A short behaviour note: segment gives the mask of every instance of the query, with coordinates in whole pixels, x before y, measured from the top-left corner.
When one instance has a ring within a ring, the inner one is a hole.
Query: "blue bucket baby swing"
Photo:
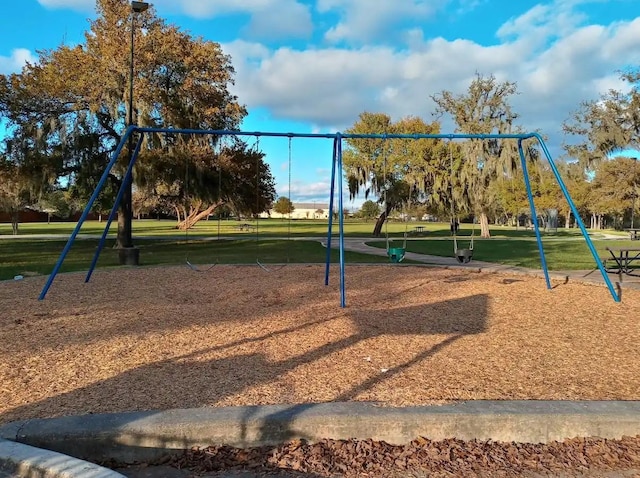
[[[397,247],[392,245],[392,241],[390,241],[388,234],[386,238],[387,244],[387,254],[389,258],[392,263],[400,263],[405,258],[406,250],[407,233],[405,232],[402,247]]]
[[[406,255],[407,235],[408,235],[407,231],[408,225],[406,214],[404,210],[404,202],[403,205],[403,219],[405,222],[405,229],[403,238],[402,247],[394,246],[394,241],[389,237],[388,228],[388,224],[389,216],[385,220],[385,227],[386,247],[387,255],[391,263],[398,263],[402,262]],[[384,203],[385,211],[391,211],[388,207],[387,196],[388,184],[387,186],[386,157],[386,148],[385,150],[383,160],[384,168],[383,177],[385,182],[384,197]]]

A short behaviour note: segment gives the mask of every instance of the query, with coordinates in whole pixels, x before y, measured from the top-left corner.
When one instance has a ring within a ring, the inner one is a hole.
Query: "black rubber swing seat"
[[[473,254],[473,250],[469,249],[457,249],[456,252],[455,256],[458,262],[461,263],[468,263],[472,260]]]

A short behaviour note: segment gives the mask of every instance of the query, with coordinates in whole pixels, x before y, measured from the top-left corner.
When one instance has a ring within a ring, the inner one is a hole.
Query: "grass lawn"
[[[240,221],[234,220],[216,221],[200,221],[188,233],[189,238],[201,236],[215,237],[219,234],[226,237],[256,237],[256,232],[239,231],[239,224],[248,224],[258,228],[259,236],[280,237],[319,237],[326,236],[328,225],[327,220],[293,220],[289,223],[287,219],[261,219],[258,223],[254,220]],[[134,236],[145,237],[166,236],[184,240],[185,233],[176,229],[174,220],[148,220],[134,220],[132,224]],[[417,226],[423,226],[429,237],[445,237],[449,235],[449,223],[415,222],[407,223],[391,221],[383,228],[383,233],[398,237],[404,235],[405,231],[409,233]],[[56,222],[51,224],[41,223],[28,223],[20,224],[19,234],[24,235],[40,234],[49,235],[70,235],[77,223],[73,222]],[[371,237],[375,222],[349,219],[344,222],[345,237]],[[534,237],[534,231],[495,226],[490,229],[493,237]],[[80,234],[100,235],[104,230],[105,222],[88,221],[83,224]],[[559,230],[555,237],[567,237],[579,235],[579,231],[573,229],[569,230]],[[7,223],[0,223],[0,235],[11,235],[11,225]],[[461,224],[461,234],[470,234],[471,224]],[[115,235],[116,224],[112,224],[109,235]],[[334,220],[333,232],[338,233],[338,223]]]
[[[201,236],[212,237],[217,237],[218,233],[222,236],[256,237],[256,227],[260,236],[288,237],[323,236],[327,234],[328,222],[320,220],[294,220],[290,221],[279,219],[262,219],[258,221],[252,220],[239,221],[235,220],[214,221],[200,221],[187,233],[190,238]],[[176,220],[134,220],[132,224],[134,235],[144,237],[167,236],[185,239],[186,233],[175,228]],[[52,235],[70,235],[77,223],[73,222],[57,222],[52,224],[40,223],[28,223],[20,224],[19,233],[23,235],[39,234]],[[356,221],[346,221],[345,226],[345,234],[364,236],[371,236],[374,226],[374,222]],[[105,226],[105,222],[87,221],[82,225],[81,234],[102,234]],[[391,233],[402,234],[404,230],[404,225],[400,223],[394,223],[389,226]],[[11,235],[11,225],[6,223],[0,223],[0,235]],[[253,231],[239,230],[239,224],[247,224],[253,227]],[[114,236],[117,226],[114,222],[111,227],[109,234]],[[338,230],[337,220],[334,224],[334,233]]]
[[[534,238],[505,238],[497,237],[489,239],[475,239],[473,255],[474,260],[531,268],[541,268],[537,243]],[[588,270],[597,267],[585,241],[578,237],[574,238],[557,239],[550,236],[543,239],[543,246],[549,270]],[[407,245],[407,251],[412,252],[440,256],[453,256],[453,241],[448,239],[425,239],[423,240],[408,240]],[[610,254],[604,249],[608,246],[622,247],[627,246],[638,246],[635,242],[620,240],[594,240],[593,243],[600,257],[605,258]],[[382,248],[386,247],[385,241],[372,241],[366,243],[372,246]],[[469,241],[466,237],[458,240],[458,247],[464,248],[469,246]],[[400,245],[400,241],[395,240],[395,244]]]
[[[325,237],[327,230],[327,221],[267,219],[256,221],[201,221],[187,234],[175,229],[175,220],[137,220],[133,221],[135,244],[141,248],[141,265],[180,264],[189,260],[192,264],[231,263],[254,263],[258,257],[261,263],[324,263],[326,250],[316,241],[284,241],[288,237]],[[0,280],[12,278],[16,275],[49,274],[76,224],[77,223],[26,223],[20,225],[20,233],[26,236],[40,234],[61,236],[54,239],[0,239]],[[492,227],[492,238],[488,240],[477,239],[473,257],[477,260],[535,268],[541,267],[533,231],[503,227]],[[557,234],[544,236],[545,250],[549,268],[554,270],[595,268],[595,264],[578,230],[559,230]],[[452,256],[452,247],[447,223],[410,223],[390,222],[386,228],[386,233],[396,240],[420,224],[426,230],[424,238],[412,236],[408,244],[408,251],[443,256]],[[89,268],[98,239],[83,239],[75,242],[62,267],[63,272],[85,270]],[[345,223],[345,236],[370,238],[375,223],[348,219]],[[117,267],[117,254],[112,248],[116,225],[113,224],[107,246],[101,255],[98,267]],[[347,252],[346,262],[387,262],[387,258]],[[82,226],[81,234],[101,235],[105,222],[89,221]],[[256,232],[242,232],[237,226],[241,224],[257,225],[260,239],[258,251],[256,247]],[[595,244],[602,258],[608,256],[604,248],[612,241],[596,240]],[[1,223],[0,235],[11,233],[11,224]],[[462,224],[461,235],[471,234],[471,224]],[[375,241],[372,237],[371,245],[385,248],[384,240]],[[616,246],[631,244],[631,241],[615,241]],[[332,260],[337,261],[337,251],[332,251]],[[218,237],[218,231],[222,240],[204,240]],[[459,244],[464,248],[467,241],[462,239]],[[337,234],[337,222],[333,232]]]
[[[247,263],[254,263],[258,257],[262,264],[276,263],[324,263],[326,259],[326,250],[320,243],[313,241],[262,240],[257,244],[253,239],[198,241],[188,241],[158,240],[139,240],[135,242],[140,249],[141,265],[186,264],[187,260],[194,265],[220,263],[230,264]],[[0,280],[10,279],[17,275],[33,275],[50,274],[66,242],[58,240],[0,239]],[[87,239],[75,241],[61,268],[61,272],[81,271],[88,270],[99,240]],[[98,268],[118,266],[117,252],[112,248],[113,241],[109,240],[99,259]],[[345,257],[346,262],[363,263],[376,263],[387,262],[387,258],[364,254],[346,252]],[[338,262],[338,250],[332,250],[331,261]]]

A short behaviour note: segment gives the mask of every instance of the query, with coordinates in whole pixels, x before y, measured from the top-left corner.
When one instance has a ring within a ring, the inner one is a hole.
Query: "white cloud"
[[[474,10],[487,3],[490,0],[459,0],[459,5],[457,11],[458,14],[462,14],[470,12]]]
[[[250,16],[247,26],[243,29],[242,34],[244,38],[253,39],[266,39],[273,40],[287,38],[307,38],[313,33],[313,24],[311,16],[310,7],[296,0],[153,0],[149,3],[161,14],[179,13],[199,19],[207,19],[230,14],[246,14]],[[85,12],[95,12],[95,0],[37,0],[43,7],[51,9],[69,9]]]
[[[294,180],[291,185],[291,199],[295,202],[326,202],[330,194],[330,181],[323,181],[309,182],[298,180]],[[277,188],[278,195],[289,197],[289,190],[288,185],[282,185]]]
[[[448,0],[378,0],[374,1],[368,0],[318,0],[316,8],[319,12],[324,13],[335,11],[339,12],[343,20],[325,33],[325,37],[328,41],[337,42],[345,40],[349,41],[366,42],[385,35],[393,30],[394,26],[403,19],[424,20],[434,15],[437,10],[445,4]]]
[[[523,14],[504,23],[496,33],[499,38],[506,40],[513,37],[520,38],[535,39],[541,41],[554,37],[561,37],[571,32],[585,19],[584,15],[580,14],[573,9],[567,6],[565,2],[560,1],[550,4],[538,4]]]
[[[153,4],[160,14],[167,13],[181,13],[199,19],[207,19],[232,14],[246,14],[250,16],[250,20],[242,32],[242,37],[249,39],[262,39],[307,38],[313,33],[313,25],[310,7],[297,0],[154,0]]]
[[[26,63],[36,63],[37,59],[29,50],[20,48],[21,49],[14,49],[9,57],[4,56],[0,56],[0,74],[9,74],[19,72]]]
[[[309,38],[313,31],[313,24],[309,7],[301,4],[296,1],[284,1],[280,0],[272,2],[272,4],[259,9],[251,10],[252,16],[250,22],[243,30],[243,36],[247,38],[264,38],[272,40],[286,38]]]
[[[86,12],[91,12],[95,11],[95,0],[38,0],[39,4],[46,8],[53,9],[71,9]]]
[[[498,31],[504,41],[499,45],[486,46],[464,39],[451,41],[441,38],[423,40],[418,31],[414,32],[411,50],[398,50],[383,46],[355,49],[339,48],[309,49],[302,51],[286,48],[270,51],[248,43],[226,46],[239,73],[234,92],[249,108],[262,107],[269,109],[274,117],[309,122],[320,128],[331,126],[341,129],[352,124],[362,111],[384,111],[396,118],[413,114],[431,121],[434,105],[429,96],[445,89],[456,93],[463,93],[476,73],[493,74],[500,80],[517,81],[520,94],[513,99],[515,110],[521,115],[520,124],[527,130],[540,129],[558,143],[562,140],[561,125],[582,101],[594,98],[611,87],[619,86],[616,71],[628,65],[640,63],[640,17],[607,25],[586,25],[583,16],[571,10],[576,1],[558,0],[555,11],[548,5],[535,7],[521,16],[506,23]],[[319,0],[324,7],[345,5],[346,0]],[[246,61],[240,51],[260,52]]]

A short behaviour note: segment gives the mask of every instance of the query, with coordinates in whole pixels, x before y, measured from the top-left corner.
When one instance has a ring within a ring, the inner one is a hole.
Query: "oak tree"
[[[292,213],[295,209],[294,205],[288,197],[280,196],[274,204],[273,208],[276,213],[281,214],[283,218],[284,216]]]
[[[91,21],[83,43],[72,46],[63,45],[53,50],[39,51],[37,62],[27,64],[19,74],[0,75],[0,114],[10,125],[11,141],[20,145],[25,156],[47,160],[55,153],[58,159],[55,174],[63,178],[81,194],[88,196],[97,174],[102,172],[121,139],[128,120],[130,99],[133,105],[132,114],[134,125],[167,128],[237,129],[247,111],[230,91],[234,73],[230,57],[224,54],[219,44],[194,37],[157,17],[153,7],[133,19],[129,0],[96,0],[97,17]],[[188,219],[182,227],[190,227],[197,216],[216,205],[216,182],[202,181],[204,169],[211,165],[206,158],[220,148],[219,139],[203,136],[176,138],[156,135],[147,137],[140,154],[140,167],[133,172],[136,187],[151,187],[139,171],[143,170],[159,181],[152,189],[175,193],[175,182],[181,182],[185,192],[184,170],[189,170],[193,173],[185,199]],[[269,188],[264,187],[265,197],[254,201],[253,192],[247,198],[239,197],[251,189],[244,185],[235,189],[231,183],[226,188],[234,203],[252,210],[270,203]],[[118,246],[127,248],[127,220],[132,214],[124,197],[118,218]],[[114,173],[108,178],[114,191],[121,186],[128,161],[125,149]],[[129,91],[130,74],[129,43],[133,27],[135,41],[134,84],[133,99]],[[256,159],[243,142],[227,150],[245,156],[239,163]],[[269,183],[270,174],[260,152],[256,153],[260,169]],[[225,178],[232,182],[237,171],[232,168]]]
[[[365,200],[371,195],[377,196],[379,202],[383,207],[374,227],[373,236],[379,236],[385,222],[393,210],[407,209],[411,203],[426,199],[431,192],[434,181],[435,163],[440,161],[442,150],[440,141],[433,139],[348,138],[343,161],[351,198],[364,191]],[[346,131],[351,134],[407,134],[439,134],[439,123],[428,124],[416,117],[406,117],[393,124],[388,114],[364,112],[352,127]]]
[[[495,188],[490,187],[494,181],[510,178],[518,166],[519,160],[516,142],[498,139],[471,139],[460,144],[462,156],[460,163],[454,169],[455,185],[453,189],[454,200],[461,208],[479,216],[482,237],[490,237],[489,226],[489,216],[495,204]],[[487,77],[477,74],[465,94],[455,95],[449,91],[445,90],[431,97],[436,104],[436,115],[448,114],[456,124],[456,133],[474,135],[507,134],[516,133],[520,131],[514,123],[518,116],[511,108],[510,98],[517,93],[517,84],[508,81],[500,82],[492,75]]]

